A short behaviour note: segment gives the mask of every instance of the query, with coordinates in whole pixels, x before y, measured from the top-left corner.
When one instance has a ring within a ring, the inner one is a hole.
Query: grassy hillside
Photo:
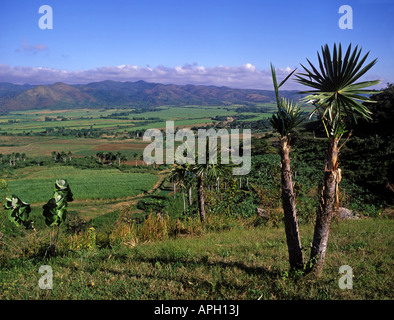
[[[287,250],[282,223],[276,228],[265,226],[254,227],[251,221],[232,221],[224,231],[210,231],[219,221],[210,221],[207,227],[200,231],[200,235],[179,236],[160,241],[136,242],[123,242],[111,248],[100,247],[99,234],[89,240],[89,248],[74,250],[61,250],[58,255],[47,260],[43,260],[37,257],[15,258],[3,260],[0,272],[0,299],[216,299],[351,299],[393,299],[393,234],[393,221],[379,218],[369,218],[356,221],[337,222],[333,224],[323,277],[318,280],[312,277],[288,273]],[[37,283],[42,275],[37,272],[42,264],[50,265],[53,270],[53,290],[40,290]],[[338,281],[341,276],[338,272],[340,265],[350,265],[353,269],[353,289],[343,290],[339,288]],[[301,229],[302,243],[308,253],[313,231],[312,225],[302,225]],[[79,242],[87,241],[80,237]]]

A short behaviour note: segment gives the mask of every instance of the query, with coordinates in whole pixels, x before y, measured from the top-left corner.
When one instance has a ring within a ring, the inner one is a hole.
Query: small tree
[[[120,166],[121,163],[122,153],[118,151],[117,153],[116,151],[115,158],[118,162],[118,166]]]
[[[104,153],[100,151],[101,152],[97,152],[96,155],[98,158],[100,163],[102,163],[104,157]]]
[[[205,224],[206,215],[205,210],[205,195],[204,191],[206,183],[215,182],[222,177],[228,177],[231,173],[231,169],[230,165],[222,164],[221,161],[215,162],[210,159],[204,163],[198,163],[190,165],[190,173],[197,178],[197,183],[198,209],[199,209],[200,219],[203,224]]]
[[[183,211],[185,215],[186,213],[186,207],[185,192],[188,188],[190,190],[192,182],[190,178],[191,174],[192,176],[191,169],[191,165],[186,163],[181,165],[175,164],[174,166],[170,171],[169,180],[174,183],[174,199],[175,197],[175,187],[178,186],[182,192],[183,204]],[[189,201],[189,205],[191,205],[190,202],[190,198]]]

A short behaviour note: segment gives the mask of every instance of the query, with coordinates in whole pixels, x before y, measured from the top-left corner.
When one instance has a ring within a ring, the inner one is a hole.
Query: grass
[[[199,237],[195,235],[172,237],[162,241],[139,243],[135,243],[131,246],[119,245],[111,248],[94,246],[88,249],[62,252],[57,256],[44,260],[32,257],[16,257],[1,262],[0,277],[0,299],[197,299],[274,299],[393,299],[393,221],[387,219],[372,218],[355,221],[333,223],[323,276],[316,280],[311,274],[305,275],[288,273],[287,250],[283,226],[276,228],[265,226],[254,227],[246,221],[224,231],[210,231],[206,228]],[[353,290],[341,290],[337,284],[341,276],[338,272],[340,265],[350,265],[353,269]],[[39,266],[46,264],[53,268],[53,290],[41,290],[38,286],[39,279],[42,275],[38,273]],[[307,249],[313,232],[312,225],[302,225],[301,230],[303,245]]]
[[[7,178],[9,193],[13,193],[17,195],[27,202],[32,203],[38,203],[45,202],[52,196],[54,183],[56,179],[62,178],[67,179],[71,187],[75,199],[81,200],[96,199],[118,199],[137,195],[145,192],[152,188],[158,179],[156,175],[145,173],[123,173],[116,169],[97,170],[87,169],[79,169],[68,166],[57,166],[53,167],[46,167],[23,170],[18,170],[18,176],[11,178]]]

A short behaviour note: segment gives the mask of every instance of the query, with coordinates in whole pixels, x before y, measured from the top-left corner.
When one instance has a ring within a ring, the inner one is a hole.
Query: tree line
[[[123,163],[127,161],[127,157],[119,151],[115,153],[111,152],[97,152],[96,155],[100,163],[103,164],[111,165],[116,162],[117,162],[119,166]]]
[[[0,161],[1,163],[6,162],[6,163],[8,162],[10,166],[15,167],[17,163],[21,161],[25,162],[27,158],[26,154],[25,153],[13,152],[14,153],[4,155],[0,153]]]

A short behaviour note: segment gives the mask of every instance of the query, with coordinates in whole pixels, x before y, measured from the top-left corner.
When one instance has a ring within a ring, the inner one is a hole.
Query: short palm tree
[[[189,173],[189,164],[174,164],[174,165],[170,171],[169,180],[174,183],[174,199],[175,197],[176,186],[177,186],[181,189],[183,198],[184,214],[186,213],[186,204],[184,192],[186,190],[188,171]]]
[[[315,111],[319,116],[325,128],[328,140],[322,188],[315,226],[314,236],[312,244],[310,260],[314,273],[320,277],[323,268],[328,239],[332,216],[338,206],[338,185],[341,179],[341,172],[338,166],[338,157],[340,149],[339,142],[346,130],[345,120],[357,121],[357,117],[371,120],[371,113],[362,102],[372,102],[367,95],[377,92],[363,89],[378,84],[380,80],[355,82],[376,64],[377,58],[363,67],[369,52],[360,59],[361,51],[357,45],[353,51],[350,44],[343,57],[341,45],[334,44],[332,54],[328,45],[322,46],[322,57],[318,52],[318,60],[319,66],[315,67],[308,59],[309,69],[301,64],[304,72],[297,75],[297,82],[314,89],[301,92],[308,95],[302,100],[310,102],[316,107]]]
[[[198,207],[201,221],[204,225],[206,219],[205,206],[205,196],[204,191],[205,183],[208,182],[216,181],[222,177],[225,177],[231,174],[231,169],[229,165],[218,163],[213,163],[212,161],[208,161],[202,164],[197,163],[191,166],[191,171],[197,179]]]
[[[195,158],[195,162],[189,165],[188,169],[190,176],[189,174],[190,185],[193,185],[193,180],[197,180],[198,209],[201,221],[204,225],[206,219],[205,204],[205,196],[204,189],[206,183],[217,182],[221,178],[225,178],[231,174],[231,166],[227,164],[223,164],[221,159],[218,155],[217,148],[209,150],[209,143],[206,143],[205,157],[205,161],[200,161],[204,163],[199,163],[199,156],[203,156],[201,154],[197,154]]]
[[[303,266],[303,256],[299,232],[297,215],[295,197],[293,187],[292,175],[290,163],[290,146],[291,134],[295,127],[304,120],[301,109],[291,101],[279,97],[279,89],[296,70],[292,71],[278,86],[275,69],[271,63],[271,70],[278,111],[274,114],[270,120],[272,126],[280,135],[280,148],[279,152],[281,157],[281,175],[282,197],[282,202],[284,213],[285,230],[289,255],[289,261],[291,269],[301,269]]]

